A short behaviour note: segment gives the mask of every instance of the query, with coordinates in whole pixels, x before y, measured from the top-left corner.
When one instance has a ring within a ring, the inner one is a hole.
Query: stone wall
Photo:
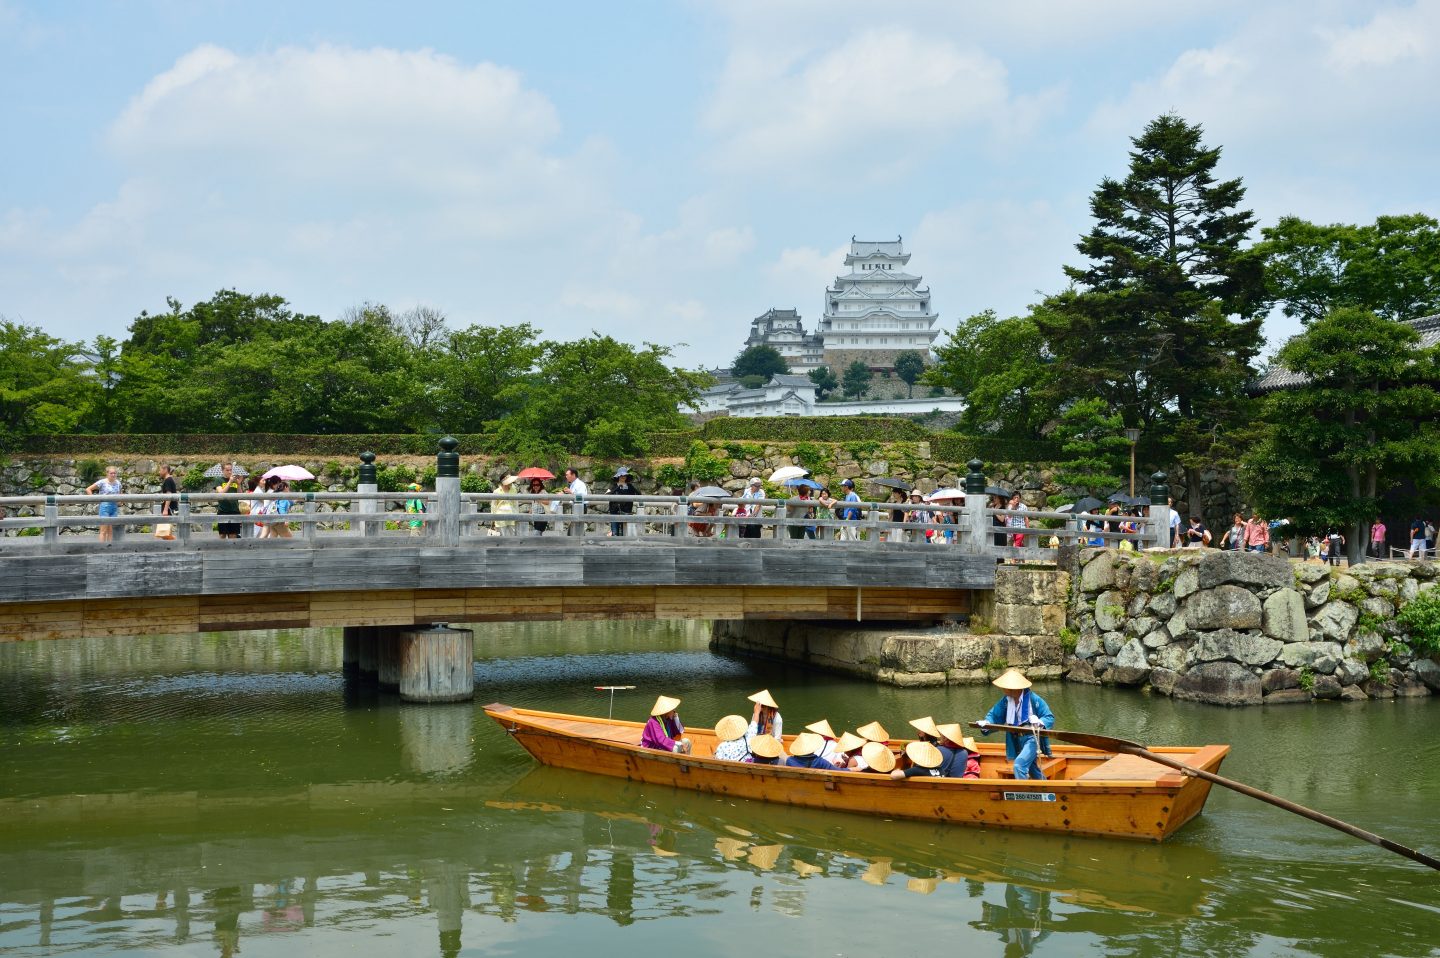
[[[1354,700],[1427,695],[1440,689],[1440,666],[1430,659],[1418,658],[1404,642],[1394,616],[1405,603],[1437,584],[1435,564],[1369,563],[1344,570],[1266,555],[1200,550],[1129,552],[1088,548],[1080,553],[1080,569],[1070,617],[1077,636],[1068,678],[1075,681],[1150,688],[1161,695],[1225,705],[1282,704],[1324,699]]]

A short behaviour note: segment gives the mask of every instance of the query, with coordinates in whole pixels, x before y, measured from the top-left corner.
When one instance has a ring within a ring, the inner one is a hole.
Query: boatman
[[[989,725],[1030,726],[1031,734],[1006,733],[1006,756],[1013,762],[1015,779],[1045,779],[1039,765],[1039,755],[1051,756],[1048,739],[1038,733],[1044,729],[1054,728],[1054,717],[1047,703],[1039,696],[1030,691],[1031,683],[1018,669],[1011,668],[991,683],[1006,692],[985,717],[977,723],[983,734],[990,734]]]
[[[645,748],[688,754],[691,750],[691,740],[684,736],[684,727],[678,715],[679,698],[662,695],[657,698],[650,717],[643,728],[640,745]]]

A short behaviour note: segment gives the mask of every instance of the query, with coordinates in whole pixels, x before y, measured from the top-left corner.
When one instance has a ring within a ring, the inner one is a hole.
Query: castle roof
[[[1291,370],[1277,364],[1273,366],[1262,376],[1250,385],[1251,393],[1266,393],[1283,389],[1295,388],[1309,383],[1312,379],[1307,373]],[[1420,334],[1419,340],[1416,344],[1416,348],[1429,348],[1440,346],[1440,313],[1411,320],[1404,321]]]

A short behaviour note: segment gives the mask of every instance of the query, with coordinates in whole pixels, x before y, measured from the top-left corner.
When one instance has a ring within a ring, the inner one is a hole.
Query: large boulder
[[[1309,637],[1304,600],[1300,593],[1290,588],[1283,588],[1270,595],[1263,604],[1263,629],[1266,635],[1285,643],[1307,641]]]
[[[1208,551],[1203,554],[1198,567],[1198,589],[1207,590],[1230,582],[1265,589],[1294,585],[1294,577],[1289,561],[1280,557],[1261,553],[1226,551]]]
[[[881,654],[882,664],[901,672],[930,673],[943,673],[954,667],[956,657],[953,642],[947,637],[887,636],[882,645]]]
[[[1386,647],[1384,639],[1375,632],[1364,629],[1359,629],[1356,634],[1344,647],[1347,657],[1355,658],[1368,663],[1377,660],[1384,654]]]
[[[1189,566],[1180,571],[1174,580],[1173,591],[1176,598],[1182,600],[1193,593],[1198,589],[1198,574],[1194,566]]]
[[[1115,667],[1137,668],[1148,671],[1149,667],[1145,647],[1138,639],[1130,639],[1115,657]]]
[[[1299,563],[1294,566],[1292,571],[1296,580],[1307,585],[1312,585],[1323,580],[1328,581],[1329,577],[1329,569],[1324,565],[1309,563]]]
[[[1318,700],[1339,699],[1342,692],[1342,686],[1338,679],[1332,675],[1317,675],[1314,680],[1314,684],[1311,693],[1314,698]]]
[[[1157,670],[1162,669],[1178,673],[1185,669],[1188,656],[1186,648],[1176,645],[1169,645],[1158,651],[1155,656],[1155,665]]]
[[[1122,632],[1114,631],[1104,633],[1101,638],[1104,653],[1108,656],[1114,657],[1118,653],[1125,643],[1126,639]]]
[[[1305,642],[1284,644],[1279,657],[1285,665],[1291,668],[1309,668],[1313,671],[1329,674],[1333,672],[1343,657],[1342,647],[1337,643],[1327,642]]]
[[[1175,681],[1172,694],[1175,698],[1228,706],[1255,705],[1262,703],[1262,692],[1260,679],[1243,666],[1232,662],[1209,662],[1194,667]]]
[[[964,635],[955,637],[953,641],[954,655],[953,664],[955,668],[970,669],[982,669],[993,656],[994,644],[991,638]]]
[[[1307,610],[1318,609],[1328,601],[1332,590],[1332,582],[1328,578],[1310,586],[1306,594],[1305,601]]]
[[[1337,600],[1328,603],[1315,614],[1314,621],[1324,638],[1336,643],[1344,643],[1350,638],[1350,634],[1358,620],[1359,614],[1357,608],[1347,602]]]
[[[1311,702],[1311,692],[1302,689],[1294,688],[1277,690],[1264,696],[1263,701],[1265,705],[1298,704],[1303,704]]]
[[[1273,692],[1288,689],[1300,688],[1300,673],[1294,669],[1278,668],[1265,672],[1261,677],[1262,691],[1268,695]]]
[[[1092,633],[1086,633],[1077,640],[1075,655],[1078,659],[1087,660],[1099,654],[1103,648],[1098,634]]]
[[[1073,662],[1066,676],[1069,681],[1085,684],[1100,685],[1100,678],[1093,664],[1093,660],[1081,660]]]
[[[1369,670],[1365,663],[1355,658],[1346,657],[1342,659],[1335,672],[1335,677],[1345,686],[1355,685],[1369,678]]]
[[[1417,659],[1412,666],[1411,670],[1420,681],[1433,692],[1440,692],[1440,665],[1431,659]]]
[[[1175,613],[1177,604],[1173,590],[1154,595],[1150,600],[1148,607],[1151,613],[1162,620],[1168,619]]]
[[[1097,626],[1101,631],[1109,632],[1122,628],[1125,611],[1125,600],[1122,593],[1115,591],[1104,591],[1096,599],[1094,612]]]
[[[1080,579],[1080,590],[1084,592],[1094,592],[1109,589],[1115,584],[1115,552],[1108,550],[1098,552],[1083,568]]]
[[[1247,589],[1234,585],[1221,585],[1214,588],[1196,592],[1185,600],[1184,612],[1187,625],[1190,629],[1201,630],[1259,628],[1262,620],[1262,606],[1258,597]]]
[[[1149,680],[1152,690],[1160,694],[1169,695],[1173,693],[1174,686],[1179,677],[1179,673],[1174,670],[1163,668],[1156,668],[1151,671]]]
[[[1259,666],[1268,664],[1279,655],[1285,644],[1277,640],[1254,634],[1225,629],[1202,635],[1195,648],[1195,655],[1198,661],[1214,661],[1227,659],[1247,665]]]

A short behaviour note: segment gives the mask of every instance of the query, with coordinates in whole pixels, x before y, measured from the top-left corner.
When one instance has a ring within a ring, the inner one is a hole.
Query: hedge
[[[423,434],[289,434],[238,433],[234,434],[45,434],[26,437],[17,445],[20,452],[43,454],[91,454],[105,452],[152,455],[288,454],[317,456],[358,457],[360,452],[368,450],[380,455],[432,455],[438,452],[438,436]],[[475,453],[489,448],[493,438],[486,434],[462,434],[457,437],[461,453]]]
[[[1065,459],[1059,443],[1041,440],[1004,439],[988,437],[976,437],[950,433],[932,435],[930,439],[931,456],[939,461],[961,464],[975,457],[987,464],[1000,463],[1025,463],[1038,464],[1059,462]]]

